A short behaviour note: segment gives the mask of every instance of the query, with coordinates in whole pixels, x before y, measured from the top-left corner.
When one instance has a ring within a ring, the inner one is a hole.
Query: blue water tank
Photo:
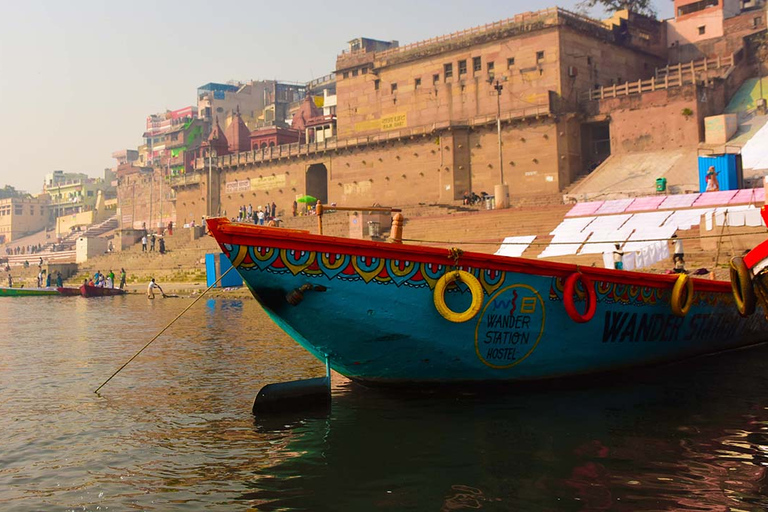
[[[706,175],[709,167],[713,166],[717,175],[720,190],[736,190],[740,188],[742,183],[742,176],[741,155],[734,153],[729,153],[725,154],[698,156],[698,164],[700,192],[706,192]]]
[[[208,287],[212,286],[218,278],[232,266],[230,261],[225,254],[221,253],[214,254],[210,253],[205,255],[206,271],[206,281]],[[240,275],[237,271],[231,271],[215,286],[223,288],[228,287],[239,287],[243,285],[243,281]]]

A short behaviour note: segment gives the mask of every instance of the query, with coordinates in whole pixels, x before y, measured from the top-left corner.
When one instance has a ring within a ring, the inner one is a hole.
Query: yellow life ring
[[[754,313],[756,306],[756,297],[749,271],[742,257],[733,257],[730,262],[730,277],[733,296],[740,316],[747,317]]]
[[[686,273],[680,273],[672,289],[671,306],[673,314],[680,317],[686,316],[692,306],[693,300],[693,281]],[[685,298],[683,301],[683,295],[685,289]]]
[[[445,319],[452,322],[461,323],[472,319],[480,311],[483,301],[483,292],[482,287],[478,280],[473,275],[468,272],[460,270],[446,272],[437,282],[434,289],[434,303],[437,310]],[[455,312],[449,308],[445,302],[445,291],[448,285],[458,280],[466,284],[472,295],[472,301],[468,309],[462,312]]]

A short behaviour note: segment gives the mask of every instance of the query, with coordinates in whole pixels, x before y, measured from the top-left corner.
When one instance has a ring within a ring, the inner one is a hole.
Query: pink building
[[[764,0],[674,0],[675,18],[667,22],[667,38],[669,46],[673,47],[724,36],[728,32],[726,28],[728,20],[754,10],[755,19],[755,29],[764,28],[763,13],[761,8],[764,4]]]

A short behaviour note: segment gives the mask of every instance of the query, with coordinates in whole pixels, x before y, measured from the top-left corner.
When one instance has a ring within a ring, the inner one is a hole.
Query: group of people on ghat
[[[42,244],[34,244],[30,245],[11,247],[7,247],[5,250],[6,255],[13,255],[34,254],[42,251],[43,249]]]
[[[474,192],[464,191],[463,196],[463,205],[474,205],[483,203],[490,196],[485,192],[483,192],[479,195]]]
[[[255,209],[251,204],[239,206],[237,217],[232,219],[233,221],[244,222],[252,222],[258,225],[267,225],[276,226],[277,210],[277,205],[273,202],[263,206],[259,206]]]
[[[84,283],[85,285],[110,288],[115,288],[115,275],[111,268],[107,274],[102,274],[98,269],[91,280],[86,279]],[[126,273],[124,268],[121,268],[119,279],[119,289],[124,289],[126,282]]]
[[[154,233],[149,234],[149,236],[146,234],[143,235],[141,239],[142,248],[142,252],[155,252],[156,241],[159,246],[158,252],[161,254],[165,254],[166,250],[164,237],[162,235],[158,235]],[[149,249],[147,248],[149,243]]]

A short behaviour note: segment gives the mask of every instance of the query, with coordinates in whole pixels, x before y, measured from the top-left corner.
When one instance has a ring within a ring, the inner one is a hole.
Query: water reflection
[[[629,510],[765,510],[768,504],[764,486],[766,458],[766,411],[742,392],[755,383],[749,368],[752,357],[745,352],[639,374],[602,386],[528,392],[521,396],[396,396],[350,385],[335,394],[330,419],[312,419],[289,428],[290,436],[277,464],[256,470],[252,489],[240,498],[258,504],[260,510]],[[746,371],[734,373],[725,387],[720,382],[722,360]],[[724,387],[735,394],[723,397]]]
[[[364,388],[335,376],[331,409],[285,416],[253,417],[250,412],[256,392],[267,383],[322,376],[324,368],[278,330],[252,301],[201,301],[95,396],[92,390],[177,316],[189,301],[118,297],[48,301],[0,300],[0,422],[4,442],[0,451],[0,510],[82,509],[143,510],[490,510],[766,510],[765,468],[768,463],[768,382],[760,378],[768,368],[768,348],[762,347],[603,380],[538,384],[495,392],[473,390],[403,394]],[[46,311],[46,326],[24,320],[34,308]]]

